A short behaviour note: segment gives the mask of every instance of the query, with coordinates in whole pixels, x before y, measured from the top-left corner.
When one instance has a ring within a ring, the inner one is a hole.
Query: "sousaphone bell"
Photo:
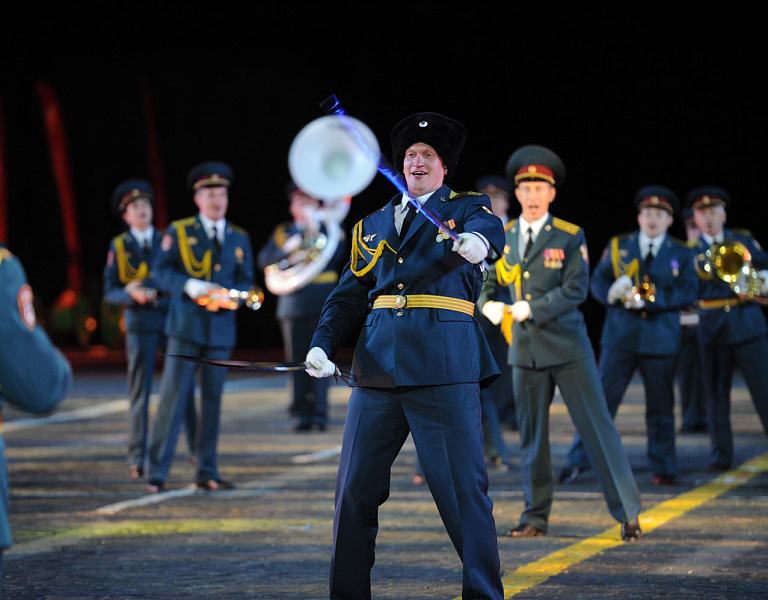
[[[373,132],[359,120],[345,115],[328,115],[310,122],[295,137],[289,150],[288,165],[292,179],[298,188],[307,194],[321,200],[321,207],[310,215],[301,245],[286,258],[265,268],[265,283],[268,290],[275,295],[289,294],[306,285],[323,272],[336,251],[342,236],[341,223],[350,211],[351,197],[366,189],[378,172],[379,144]]]

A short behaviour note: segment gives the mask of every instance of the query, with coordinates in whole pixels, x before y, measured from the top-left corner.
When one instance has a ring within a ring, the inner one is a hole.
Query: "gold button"
[[[725,305],[723,309],[726,312],[730,312],[731,308],[730,305]]]
[[[406,304],[406,297],[401,295],[398,295],[395,300],[395,306],[398,310],[399,309],[405,308]]]
[[[214,270],[218,272],[219,271],[221,270],[221,266],[220,264],[216,264],[214,267]]]
[[[523,278],[528,279],[529,279],[530,275],[531,274],[527,271],[523,273]]]
[[[532,297],[531,294],[526,294],[525,297],[526,300],[529,301],[533,298]]]
[[[401,257],[398,257],[398,263],[401,263],[401,265],[404,261],[405,260]]]
[[[401,311],[400,311],[396,313],[397,314],[395,315],[400,317],[404,315],[405,314]]]
[[[398,289],[401,290],[404,288],[404,284],[400,283],[397,286]]]

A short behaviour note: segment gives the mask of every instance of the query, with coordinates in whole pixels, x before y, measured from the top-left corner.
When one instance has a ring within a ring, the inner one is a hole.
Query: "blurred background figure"
[[[509,342],[498,325],[494,325],[478,308],[475,315],[478,320],[490,346],[501,373],[500,377],[480,392],[485,454],[488,461],[491,465],[504,469],[509,468],[510,464],[509,452],[503,439],[502,424],[516,431],[517,425],[512,378],[512,367],[507,360]],[[490,197],[493,213],[500,218],[505,228],[510,220],[508,215],[512,190],[511,186],[504,176],[488,175],[480,178],[475,184],[475,190]],[[499,292],[501,301],[511,305],[508,288],[501,288]],[[494,265],[486,265],[491,270]]]
[[[159,250],[163,232],[153,227],[153,188],[149,182],[139,179],[129,179],[118,184],[111,197],[113,211],[125,224],[126,230],[111,240],[103,277],[104,300],[113,305],[124,307],[123,315],[126,338],[127,375],[130,409],[130,420],[128,446],[129,473],[132,478],[141,479],[144,473],[148,425],[148,406],[158,349],[164,346],[164,328],[168,310],[169,296],[160,292],[150,267]],[[189,402],[185,419],[190,456],[195,456],[196,416],[194,402]]]
[[[72,381],[72,373],[70,363],[53,344],[44,329],[38,324],[33,304],[34,296],[21,263],[0,240],[0,345],[0,407],[7,402],[24,411],[34,414],[44,414],[53,410],[68,394]],[[13,545],[9,521],[9,499],[4,440],[0,436],[0,583],[2,579],[2,551]]]
[[[707,424],[699,342],[698,341],[698,328],[699,320],[698,307],[695,303],[680,312],[681,330],[681,345],[677,373],[677,382],[682,414],[680,432],[685,433],[707,432]],[[682,218],[685,229],[686,239],[689,245],[694,245],[700,236],[700,232],[696,225],[692,211],[688,208],[684,208],[682,212]]]
[[[267,288],[278,295],[276,317],[280,322],[286,360],[290,362],[304,361],[326,299],[338,282],[339,272],[350,255],[343,233],[339,233],[338,242],[333,249],[329,243],[330,232],[322,220],[325,215],[322,201],[307,194],[291,182],[286,189],[292,221],[279,224],[257,256],[257,264],[265,273]],[[316,428],[322,431],[326,429],[328,420],[328,390],[332,381],[330,378],[312,378],[304,370],[292,372],[290,414],[298,419],[295,431],[306,432]],[[278,287],[271,284],[273,280],[278,280],[289,270],[293,284]]]

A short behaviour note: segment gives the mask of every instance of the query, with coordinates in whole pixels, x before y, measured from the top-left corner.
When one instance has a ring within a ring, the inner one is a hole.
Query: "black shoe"
[[[159,493],[165,491],[164,484],[163,480],[151,479],[146,482],[145,486],[146,490],[150,493]]]
[[[307,432],[311,430],[312,428],[312,424],[307,422],[301,422],[294,426],[294,431],[299,432]]]
[[[721,473],[730,470],[731,465],[714,464],[708,464],[706,471],[712,473]]]
[[[521,538],[535,537],[547,535],[545,531],[533,527],[533,526],[526,524],[521,524],[516,527],[509,530],[506,534],[508,537]]]
[[[208,491],[218,491],[231,490],[235,488],[234,483],[218,479],[210,479],[208,480],[201,480],[196,482],[197,489]]]
[[[579,477],[585,470],[578,466],[574,465],[574,466],[565,467],[561,472],[558,479],[559,483],[564,484],[570,484],[576,482]]]
[[[622,540],[630,542],[638,541],[642,536],[641,529],[639,523],[635,522],[623,522],[621,528],[621,536]]]

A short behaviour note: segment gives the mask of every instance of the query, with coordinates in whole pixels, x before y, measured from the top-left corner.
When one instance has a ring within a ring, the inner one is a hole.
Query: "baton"
[[[307,362],[258,362],[188,356],[184,355],[166,354],[165,357],[176,359],[203,365],[223,367],[237,369],[270,372],[284,372],[305,370],[313,367]],[[337,366],[334,376],[347,383],[349,379],[349,375],[342,372]]]

